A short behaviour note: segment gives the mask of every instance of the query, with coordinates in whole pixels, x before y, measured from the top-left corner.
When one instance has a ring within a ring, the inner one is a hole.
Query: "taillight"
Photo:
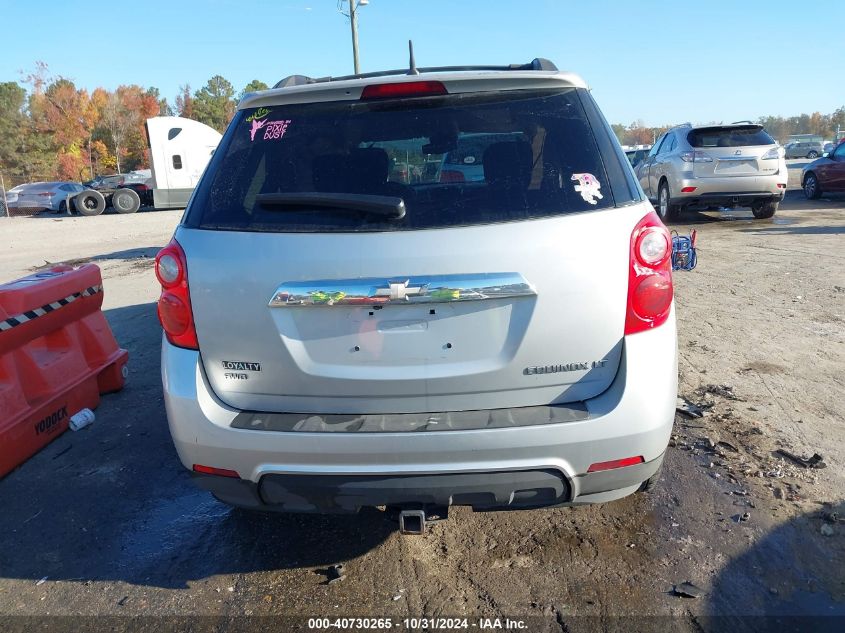
[[[697,188],[698,187],[692,186],[681,187],[681,192],[684,193],[690,193],[694,192]]]
[[[55,195],[55,192],[40,192],[36,195],[46,197],[51,197]]]
[[[644,458],[641,456],[635,456],[621,459],[591,464],[587,471],[589,473],[615,469],[644,463]]]
[[[669,232],[659,219],[654,210],[645,216],[636,226],[631,234],[630,247],[629,279],[625,331],[625,336],[656,327],[664,323],[668,317],[673,296],[673,289],[671,273],[671,240]]]
[[[199,349],[192,313],[187,275],[187,262],[183,249],[174,238],[168,245],[156,255],[155,274],[162,287],[162,292],[158,302],[157,314],[168,340],[171,344],[188,349]]]
[[[777,159],[781,158],[785,156],[785,151],[782,147],[778,146],[770,149],[760,158],[763,160],[770,160]]]
[[[465,182],[465,178],[464,174],[460,171],[454,170],[442,170],[440,174],[440,183],[461,183]]]
[[[684,152],[679,156],[685,162],[691,162],[704,163],[713,162],[712,157],[708,156],[706,153],[698,151],[689,151],[688,152]]]
[[[409,97],[436,96],[449,94],[441,81],[413,81],[411,82],[395,83],[375,84],[369,85],[364,88],[361,95],[361,100],[370,100]]]
[[[194,464],[192,468],[194,472],[233,478],[240,478],[240,474],[233,470],[207,466],[198,464]]]

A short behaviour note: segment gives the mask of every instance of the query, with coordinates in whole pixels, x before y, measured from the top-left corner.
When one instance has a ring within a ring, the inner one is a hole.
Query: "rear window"
[[[190,227],[213,229],[295,232],[412,230],[513,221],[601,209],[640,198],[626,181],[624,169],[630,170],[621,151],[599,151],[607,142],[604,128],[594,133],[577,88],[548,91],[515,91],[463,94],[376,102],[358,101],[286,105],[240,111],[230,126],[194,196],[184,223]],[[402,219],[387,219],[380,215],[321,206],[309,208],[269,205],[259,194],[302,194],[383,196],[403,199],[406,212]],[[627,164],[606,169],[605,161],[621,161]]]
[[[750,126],[738,127],[723,127],[699,128],[688,133],[687,139],[692,147],[702,148],[756,146],[776,144],[770,135],[760,126]]]

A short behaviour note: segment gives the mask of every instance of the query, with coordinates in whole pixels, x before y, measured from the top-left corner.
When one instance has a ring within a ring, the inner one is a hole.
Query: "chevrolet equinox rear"
[[[321,79],[295,76],[243,100],[199,184],[171,243],[157,255],[156,272],[163,289],[157,310],[164,329],[162,375],[169,426],[181,461],[200,485],[228,504],[253,509],[299,512],[355,512],[369,506],[395,508],[418,529],[426,517],[458,504],[482,511],[606,502],[651,486],[662,461],[673,423],[677,386],[676,339],[668,233],[639,187],[627,160],[582,79],[541,59],[522,66],[436,68]],[[481,166],[483,177],[460,177],[471,170],[454,169],[447,179],[440,174],[445,156]]]

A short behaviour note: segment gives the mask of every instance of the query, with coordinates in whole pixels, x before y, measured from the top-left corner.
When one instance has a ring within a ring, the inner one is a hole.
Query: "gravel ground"
[[[467,616],[467,628],[485,628],[483,618],[521,621],[528,631],[634,630],[773,630],[781,625],[806,630],[842,630],[845,624],[845,525],[830,514],[845,518],[845,384],[845,199],[807,201],[792,191],[773,220],[754,221],[746,210],[688,214],[674,228],[699,230],[699,266],[695,272],[675,274],[682,396],[706,410],[702,418],[679,416],[657,490],[598,507],[478,515],[460,508],[422,537],[400,537],[393,522],[375,510],[353,518],[248,514],[228,509],[193,487],[171,444],[162,402],[152,257],[167,241],[181,213],[159,212],[80,218],[45,216],[1,221],[0,281],[12,280],[50,262],[94,260],[104,270],[106,315],[121,345],[130,351],[131,376],[125,391],[104,397],[93,426],[78,433],[66,433],[0,483],[0,629],[35,629],[34,616],[96,616],[87,628],[239,630],[238,625],[284,630],[307,629],[307,620],[179,620],[175,616],[243,616],[392,617],[402,631],[404,617]],[[823,454],[827,469],[799,468],[774,452],[781,447],[799,455]],[[688,580],[704,592],[698,599],[676,596],[673,587]],[[344,562],[346,579],[327,585],[327,566]],[[81,629],[79,622],[52,618],[38,623],[47,626]],[[787,619],[838,615],[836,620]]]

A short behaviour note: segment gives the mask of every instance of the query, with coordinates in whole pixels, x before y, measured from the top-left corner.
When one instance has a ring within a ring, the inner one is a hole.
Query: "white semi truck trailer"
[[[184,208],[193,190],[221,139],[221,134],[205,124],[183,117],[154,117],[146,120],[145,125],[150,153],[151,177],[147,184],[152,190],[152,205],[154,209],[173,209]],[[79,214],[88,216],[99,215],[111,206],[119,213],[134,213],[140,208],[141,202],[137,192],[130,188],[117,188],[112,190],[100,190],[88,189],[74,196],[72,205],[67,208],[74,208]]]

